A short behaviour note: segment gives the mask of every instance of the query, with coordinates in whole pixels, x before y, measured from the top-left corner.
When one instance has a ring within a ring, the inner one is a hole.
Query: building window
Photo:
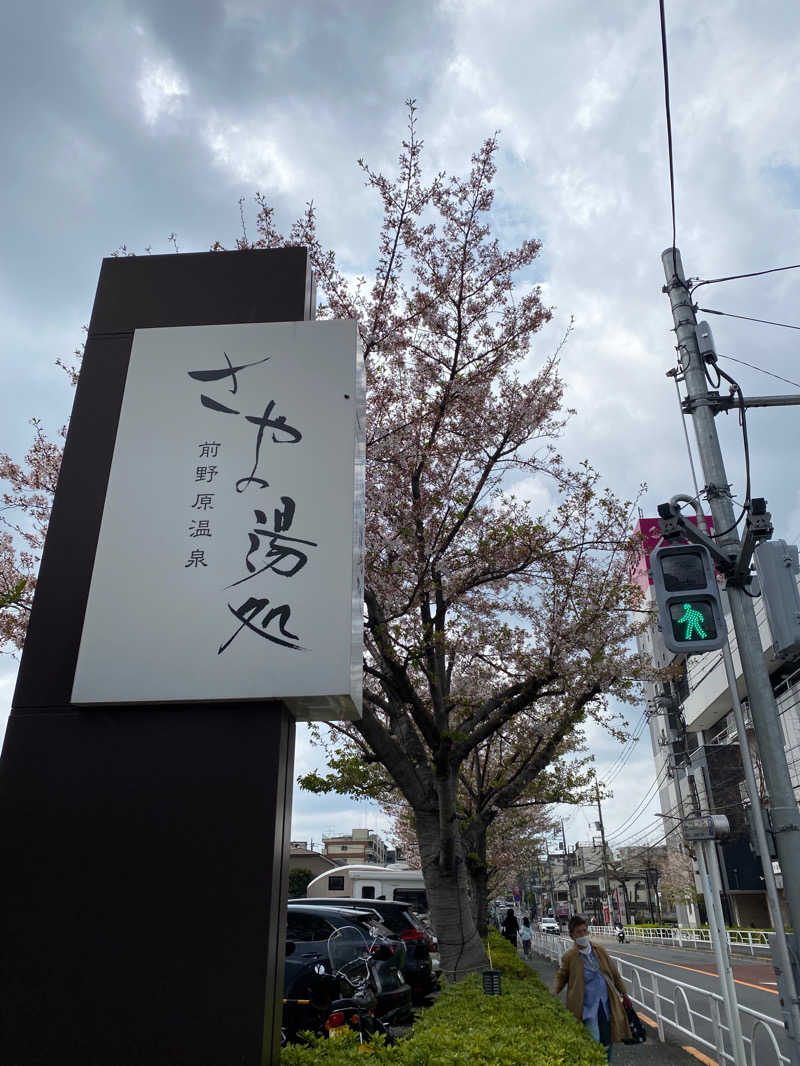
[[[344,875],[337,876],[328,876],[328,891],[344,891]]]

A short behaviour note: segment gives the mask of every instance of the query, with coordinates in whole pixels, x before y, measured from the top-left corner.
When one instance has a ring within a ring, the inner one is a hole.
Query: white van
[[[356,899],[381,899],[408,903],[418,913],[426,913],[428,909],[423,876],[420,870],[411,869],[400,863],[386,867],[369,864],[351,864],[330,869],[319,875],[308,884],[305,895],[309,898],[320,897]]]

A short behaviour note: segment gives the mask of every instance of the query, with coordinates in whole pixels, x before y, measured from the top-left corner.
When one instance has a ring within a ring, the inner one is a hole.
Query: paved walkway
[[[612,1056],[612,1066],[698,1066],[698,1062],[706,1064],[716,1064],[716,1060],[710,1058],[698,1048],[693,1055],[676,1044],[660,1042],[655,1028],[645,1022],[648,1034],[647,1043],[636,1045],[614,1044]],[[526,960],[539,975],[546,987],[550,988],[557,972],[557,965],[549,959],[534,955],[530,959]]]

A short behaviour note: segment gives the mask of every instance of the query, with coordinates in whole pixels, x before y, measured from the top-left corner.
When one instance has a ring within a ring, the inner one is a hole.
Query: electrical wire
[[[717,352],[717,358],[721,358],[729,360],[748,367],[766,375],[794,386],[800,389],[800,383],[781,376],[756,365],[729,355],[722,355]]]
[[[674,379],[681,417],[684,435],[695,492],[695,498],[699,499],[700,495],[694,463],[687,429],[685,413],[683,409],[677,375],[675,373]]]
[[[651,843],[635,842],[642,834],[636,834],[630,838],[631,843],[624,842],[616,847],[623,846],[650,850],[666,842],[671,832],[667,831]],[[585,876],[590,876],[594,874],[602,874],[604,870],[603,864],[594,866],[586,866],[579,872]],[[648,832],[652,832],[653,828],[657,826],[661,829],[661,823],[658,819],[648,828]],[[611,870],[610,880],[619,880]],[[612,855],[611,863],[620,861],[615,860]]]
[[[633,846],[651,834],[656,827],[660,827],[660,819],[655,819],[644,827],[627,835],[615,842],[614,848]]]
[[[796,330],[800,330],[800,325],[795,325],[752,317],[702,307],[698,307],[697,310],[707,313],[749,321],[769,325]]]
[[[634,738],[640,734],[641,727],[647,718],[647,709],[645,708],[642,712],[634,727],[631,735],[627,738],[623,751],[619,753],[608,769],[605,772],[606,779],[616,771],[618,764],[625,754],[626,748],[630,745]]]
[[[730,384],[731,395],[738,395],[739,417],[740,426],[742,431],[746,478],[745,497],[740,515],[733,524],[723,531],[714,533],[714,537],[718,540],[734,530],[741,522],[750,507],[751,493],[751,476],[749,442],[746,420],[746,410],[743,392],[740,385],[716,363],[717,353],[713,353],[707,357],[704,365],[705,375],[712,387],[716,388],[720,385],[723,378]],[[717,382],[712,381],[708,368],[709,364],[713,367],[717,375]]]
[[[673,275],[677,278],[676,247],[676,220],[674,170],[669,81],[668,61],[665,18],[665,11],[664,0],[659,0],[663,68],[665,99],[665,107],[668,147],[670,187],[672,227]]]
[[[692,293],[698,288],[703,286],[732,280],[736,280],[753,277],[800,268],[800,263],[792,265],[753,272],[743,274],[710,279],[706,280],[698,280],[695,284],[691,286]]]
[[[617,777],[629,759],[632,753],[636,742],[640,737],[647,720],[647,709],[642,714],[634,729],[633,733],[629,737],[622,752],[616,758],[605,774],[604,784],[608,785]]]
[[[632,743],[619,764],[613,772],[609,771],[604,780],[604,785],[609,786],[615,782],[627,765],[635,750],[636,744],[641,737],[643,729],[640,732],[632,737]]]
[[[658,822],[654,821],[649,822],[642,828],[635,828],[637,822],[640,822],[642,818],[652,817],[652,812],[646,809],[657,800],[657,790],[650,795],[641,811],[625,829],[615,837],[611,839],[607,838],[610,847],[617,848],[621,846],[626,846],[634,842],[639,838],[647,836]],[[663,786],[663,780],[660,785]]]
[[[656,793],[666,780],[669,764],[667,763],[651,785],[642,799],[629,817],[614,830],[606,834],[606,839],[610,840],[629,830],[642,815],[641,813],[644,807],[654,799]]]

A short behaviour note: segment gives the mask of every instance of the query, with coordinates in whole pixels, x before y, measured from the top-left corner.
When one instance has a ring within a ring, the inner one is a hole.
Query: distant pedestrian
[[[519,928],[519,924],[513,908],[508,908],[503,924],[503,934],[516,949],[517,943],[517,936]]]
[[[519,932],[520,938],[522,942],[523,950],[525,957],[530,956],[531,952],[532,936],[532,931],[530,923],[530,918],[527,916],[523,918],[523,922]]]
[[[605,1047],[610,1063],[612,1043],[632,1039],[625,1011],[631,1004],[621,977],[614,963],[603,947],[590,941],[586,919],[578,914],[569,919],[568,928],[575,945],[564,954],[552,988],[553,995],[557,995],[567,985],[566,1006],[583,1023],[590,1035]]]

